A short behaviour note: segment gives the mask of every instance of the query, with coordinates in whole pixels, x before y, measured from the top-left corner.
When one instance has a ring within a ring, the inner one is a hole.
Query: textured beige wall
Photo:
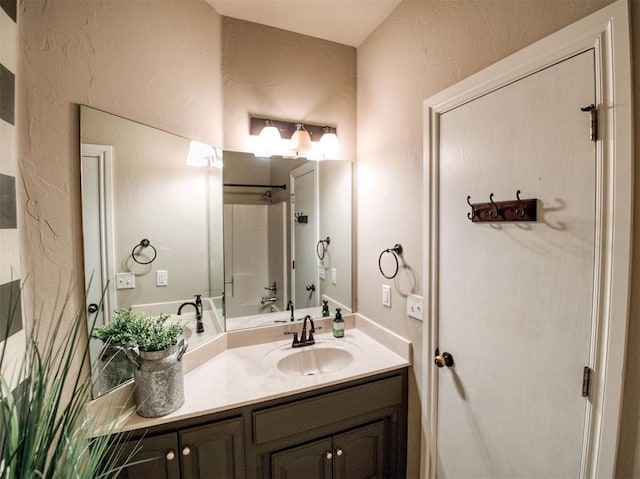
[[[20,164],[23,178],[26,218],[23,252],[31,299],[27,309],[44,307],[44,318],[48,318],[60,285],[64,292],[70,283],[81,291],[83,282],[82,240],[80,206],[79,139],[79,109],[76,104],[83,103],[169,131],[215,145],[222,144],[221,40],[222,18],[204,1],[139,2],[98,0],[72,1],[26,0],[18,4],[21,12],[19,66],[21,85],[18,99]],[[73,298],[73,308],[80,299],[79,291]]]
[[[422,348],[422,324],[405,316],[406,292],[424,294],[422,272],[423,251],[422,232],[423,175],[422,102],[434,94],[609,3],[605,1],[468,1],[427,2],[405,0],[358,49],[357,210],[358,220],[357,277],[358,311],[411,340],[414,345],[414,372],[410,392],[409,477],[418,477],[420,437],[424,440],[424,431],[418,430],[423,368],[431,364],[431,352]],[[395,244],[402,243],[406,267],[395,281],[385,280],[378,271],[377,258],[381,251]],[[640,373],[634,372],[633,394],[628,394],[627,402],[633,402],[625,416],[634,421],[629,433],[635,440],[628,447],[636,450]],[[392,309],[384,308],[381,303],[381,284],[392,284]],[[637,5],[634,1],[633,26],[640,28]],[[625,471],[640,474],[640,464],[633,466],[625,464]],[[640,326],[632,326],[632,335],[639,344]],[[632,343],[631,358],[638,365],[637,347]],[[636,56],[639,49],[636,32]],[[631,324],[638,322],[636,313]]]
[[[237,19],[224,18],[223,36],[224,118],[225,148],[229,150],[250,151],[249,134],[249,115],[285,120],[337,126],[341,145],[341,159],[355,161],[356,95],[356,52],[355,48]]]

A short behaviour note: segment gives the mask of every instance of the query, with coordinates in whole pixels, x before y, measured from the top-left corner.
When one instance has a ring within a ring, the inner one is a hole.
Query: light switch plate
[[[391,286],[389,285],[382,285],[382,302],[383,306],[391,308]]]
[[[127,272],[120,273],[116,273],[116,289],[131,289],[135,288],[135,277],[133,273]]]
[[[168,271],[166,270],[157,270],[156,275],[156,286],[167,286],[168,284]]]
[[[423,298],[424,297],[412,294],[408,294],[407,299],[407,309],[406,313],[408,316],[423,321]]]
[[[331,283],[335,285],[337,282],[337,272],[336,268],[331,268]]]

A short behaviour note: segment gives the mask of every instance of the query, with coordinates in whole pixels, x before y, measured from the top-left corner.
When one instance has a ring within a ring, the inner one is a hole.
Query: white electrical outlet
[[[337,272],[336,268],[331,268],[331,283],[335,285],[336,283],[337,285]]]
[[[122,273],[116,273],[116,289],[131,289],[135,288],[135,278],[134,273],[124,272]]]
[[[157,270],[156,275],[156,286],[167,286],[168,284],[168,271],[166,270]]]
[[[324,266],[320,266],[319,269],[319,278],[323,280],[325,279],[325,274],[326,270],[325,270]]]
[[[407,295],[407,309],[406,314],[410,317],[420,320],[423,320],[423,298],[424,297],[412,294]]]
[[[382,285],[382,302],[383,306],[391,308],[391,286],[389,285]]]

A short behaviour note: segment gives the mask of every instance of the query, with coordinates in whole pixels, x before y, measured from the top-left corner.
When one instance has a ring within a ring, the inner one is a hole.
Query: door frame
[[[424,169],[424,247],[423,274],[427,304],[427,320],[422,332],[425,349],[425,364],[431,364],[431,355],[437,346],[438,330],[438,313],[439,115],[570,57],[590,49],[595,49],[596,95],[600,128],[600,138],[596,145],[599,183],[596,187],[596,266],[594,290],[595,319],[591,363],[594,371],[583,448],[582,478],[614,477],[620,425],[630,294],[633,196],[633,152],[631,66],[628,0],[620,0],[510,56],[424,101],[423,105]],[[437,454],[437,375],[433,367],[425,366],[422,381],[426,399],[423,414],[428,437],[422,451],[429,477],[435,478]],[[585,122],[586,135],[589,123]]]

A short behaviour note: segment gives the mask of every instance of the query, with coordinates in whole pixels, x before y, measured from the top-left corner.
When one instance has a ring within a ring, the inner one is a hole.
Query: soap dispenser
[[[339,338],[344,338],[344,321],[342,317],[340,308],[336,308],[336,312],[335,317],[333,321],[333,333],[334,337]]]
[[[330,312],[328,304],[328,300],[323,300],[322,313],[322,317],[328,317],[330,316]]]

